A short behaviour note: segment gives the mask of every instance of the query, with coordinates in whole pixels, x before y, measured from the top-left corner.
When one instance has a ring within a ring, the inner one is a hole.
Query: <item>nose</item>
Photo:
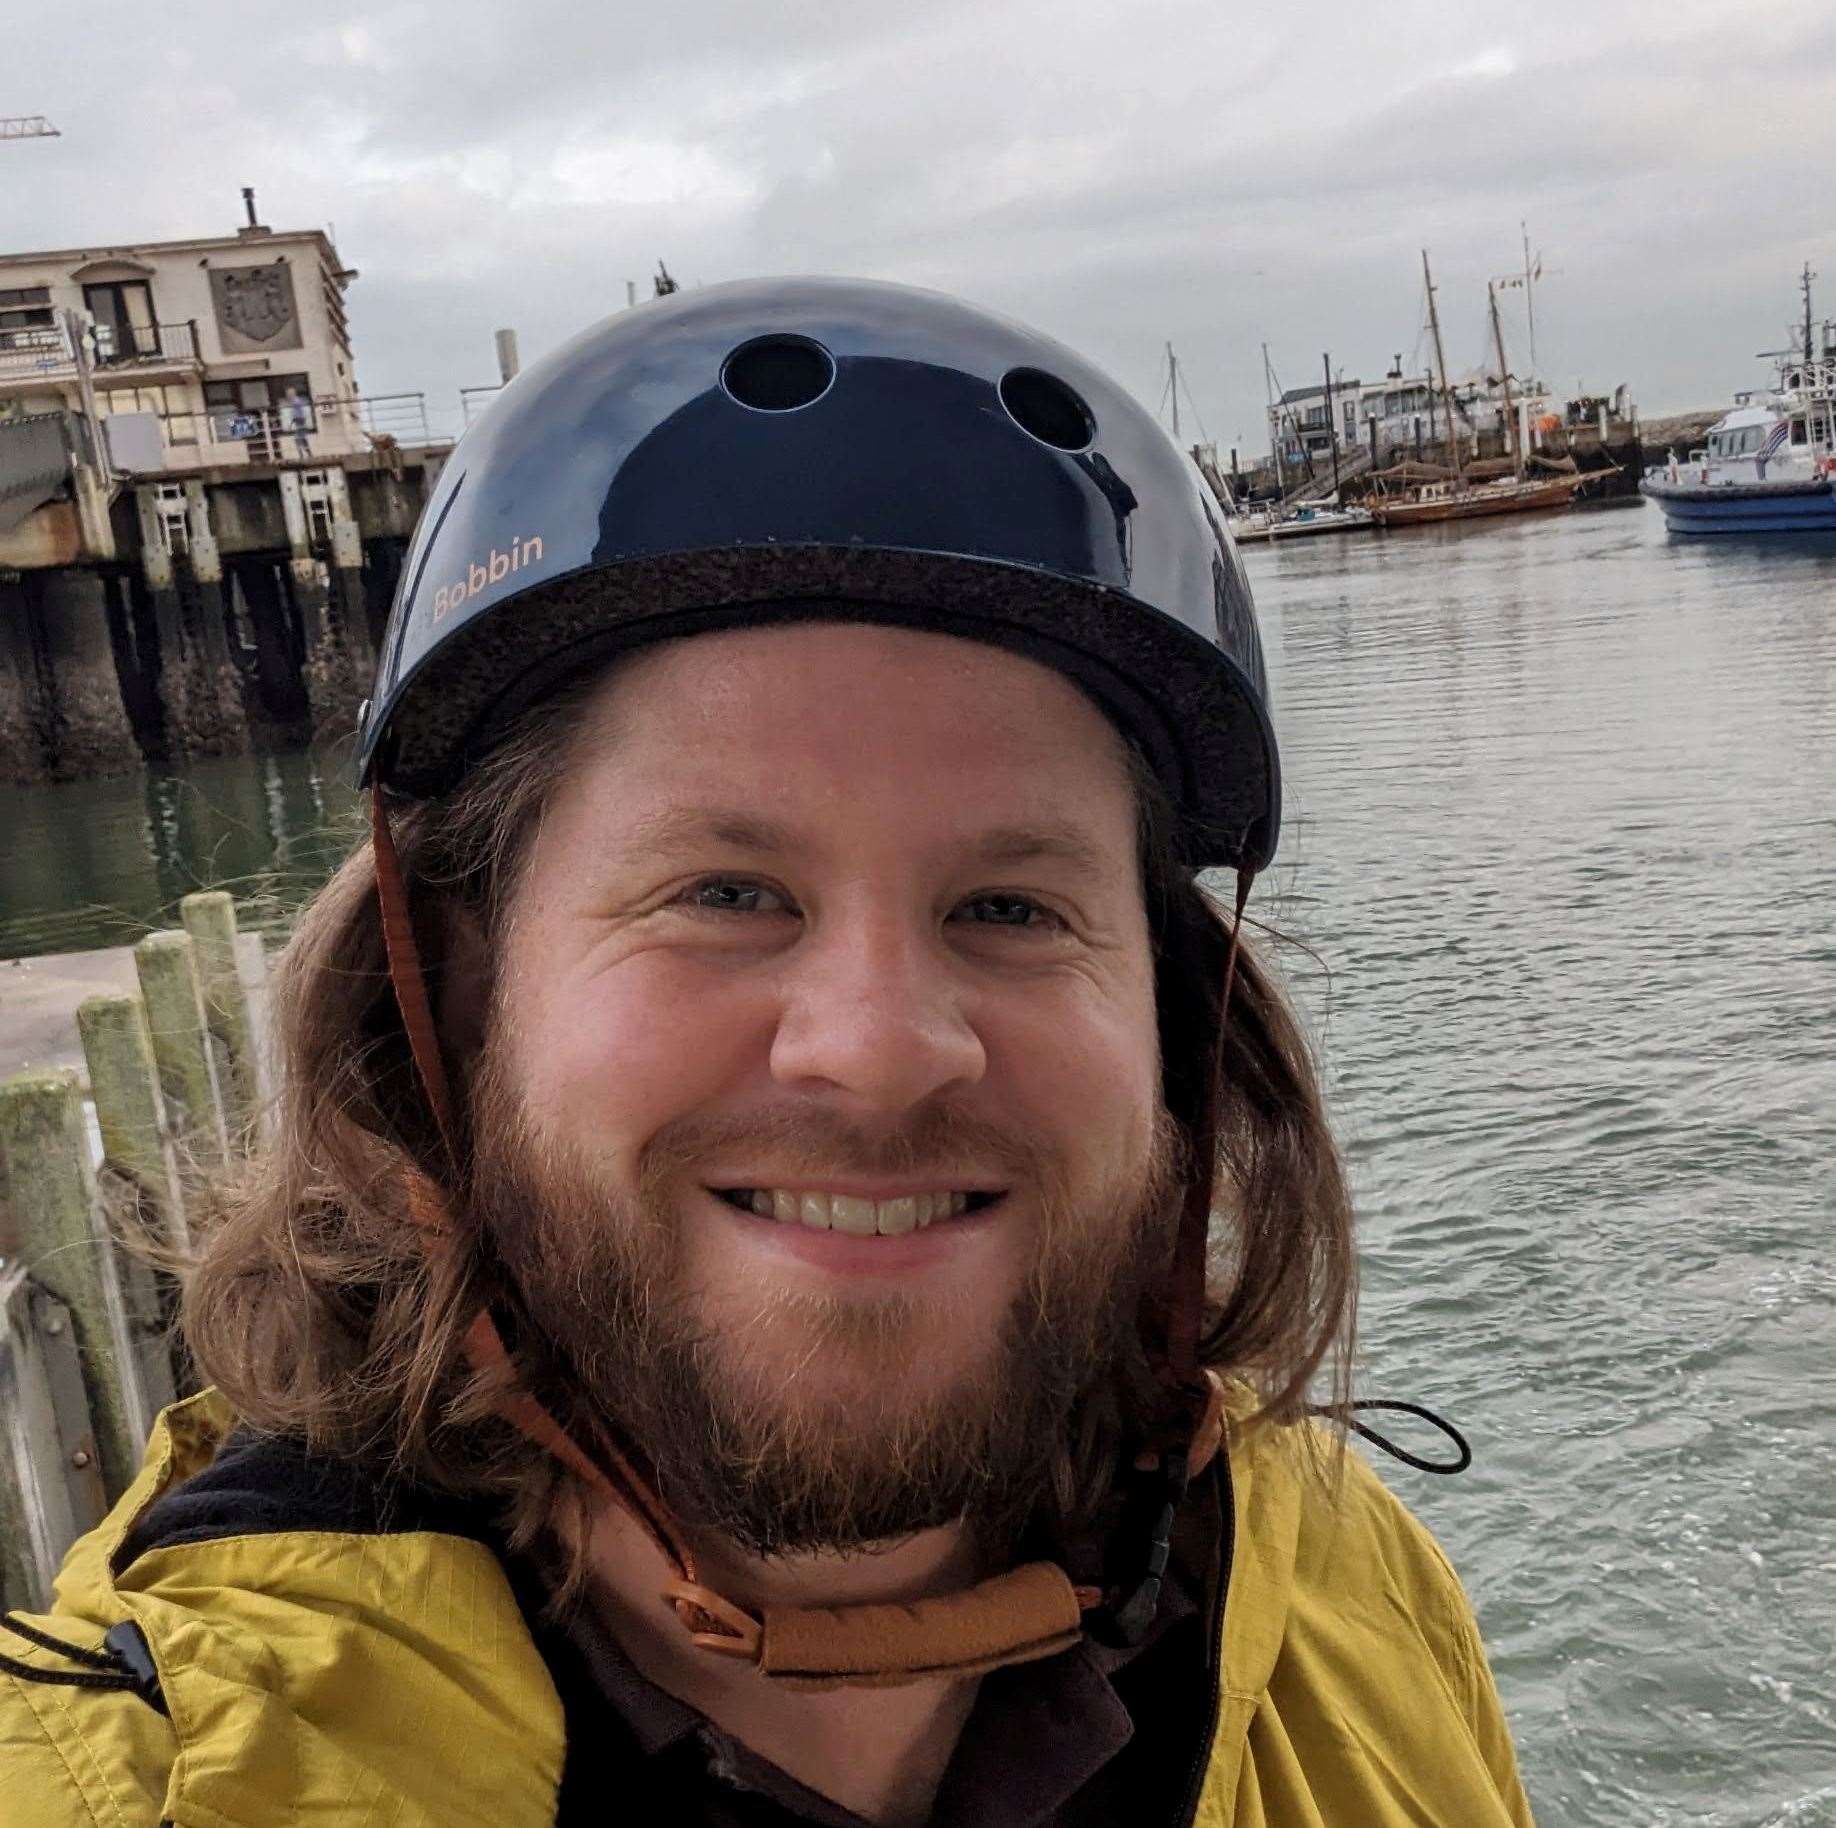
[[[964,1009],[960,985],[941,946],[915,922],[884,912],[822,923],[801,942],[788,966],[771,1054],[772,1077],[783,1086],[838,1095],[860,1115],[897,1115],[944,1091],[974,1085],[987,1069],[984,1045]]]

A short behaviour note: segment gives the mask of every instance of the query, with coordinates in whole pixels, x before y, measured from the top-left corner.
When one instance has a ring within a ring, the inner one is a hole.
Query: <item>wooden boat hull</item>
[[[1366,502],[1374,520],[1382,527],[1411,526],[1477,518],[1561,510],[1570,506],[1576,490],[1585,485],[1587,477],[1566,477],[1494,491],[1482,489],[1425,500],[1415,499],[1386,501],[1379,496]]]

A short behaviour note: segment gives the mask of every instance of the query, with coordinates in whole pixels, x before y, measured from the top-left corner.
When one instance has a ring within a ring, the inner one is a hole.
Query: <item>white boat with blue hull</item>
[[[1826,321],[1817,337],[1811,314],[1808,270],[1804,277],[1806,307],[1800,348],[1774,357],[1778,370],[1775,386],[1764,393],[1738,394],[1735,408],[1710,429],[1705,447],[1646,472],[1640,491],[1659,504],[1670,532],[1691,535],[1836,532],[1836,322]]]

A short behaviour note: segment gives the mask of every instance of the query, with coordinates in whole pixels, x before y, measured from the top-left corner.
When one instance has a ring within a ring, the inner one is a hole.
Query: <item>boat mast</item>
[[[1488,280],[1488,302],[1503,391],[1505,413],[1509,426],[1516,478],[1520,483],[1524,480],[1525,469],[1521,430],[1513,401],[1494,285]]]
[[[1520,219],[1524,259],[1524,284],[1526,295],[1530,371],[1533,381],[1537,376],[1538,368],[1536,350],[1534,315],[1534,276],[1532,270],[1531,254],[1526,222]]]
[[[1273,374],[1266,342],[1261,345],[1265,374],[1265,396],[1268,406],[1271,435],[1272,455],[1278,491],[1278,502],[1285,500],[1285,479],[1282,466],[1280,447],[1280,423],[1275,404]]]
[[[1463,481],[1464,473],[1455,421],[1453,400],[1448,381],[1444,351],[1427,250],[1423,249],[1423,264],[1430,323],[1435,349],[1451,459],[1457,477]]]
[[[1177,445],[1180,441],[1177,359],[1170,341],[1166,345],[1169,378],[1168,383],[1171,406],[1171,419],[1173,440]]]
[[[1807,260],[1802,271],[1801,286],[1804,298],[1804,360],[1807,371],[1816,360],[1814,345],[1813,325],[1812,282],[1814,276]],[[1810,377],[1807,372],[1805,384],[1809,385]]]
[[[1330,355],[1327,351],[1323,356],[1325,384],[1325,406],[1332,461],[1334,500],[1338,499],[1340,487],[1339,459]]]

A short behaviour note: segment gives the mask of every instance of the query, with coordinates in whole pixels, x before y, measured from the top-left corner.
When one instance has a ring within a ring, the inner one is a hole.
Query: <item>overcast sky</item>
[[[790,6],[771,0],[457,0],[355,8],[90,0],[80,8],[14,8],[6,26],[0,114],[46,113],[64,137],[0,146],[0,241],[10,251],[231,231],[246,182],[275,228],[329,224],[358,278],[349,296],[359,378],[367,393],[421,390],[450,414],[459,385],[494,381],[493,328],[515,325],[526,361],[642,288],[660,256],[686,284],[785,271],[865,274],[941,286],[1016,314],[1084,349],[1154,405],[1172,340],[1209,436],[1261,448],[1264,341],[1284,386],[1312,380],[1327,349],[1343,374],[1371,378],[1421,348],[1420,248],[1431,249],[1454,369],[1482,359],[1485,279],[1521,267],[1520,219],[1545,262],[1536,301],[1539,366],[1556,387],[1631,385],[1646,414],[1714,404],[1767,376],[1753,354],[1780,345],[1804,261],[1822,270],[1822,314],[1836,316],[1836,7],[1827,0],[1385,0],[1272,5],[1190,0],[854,0]],[[1513,368],[1526,368],[1521,291],[1505,294]]]

